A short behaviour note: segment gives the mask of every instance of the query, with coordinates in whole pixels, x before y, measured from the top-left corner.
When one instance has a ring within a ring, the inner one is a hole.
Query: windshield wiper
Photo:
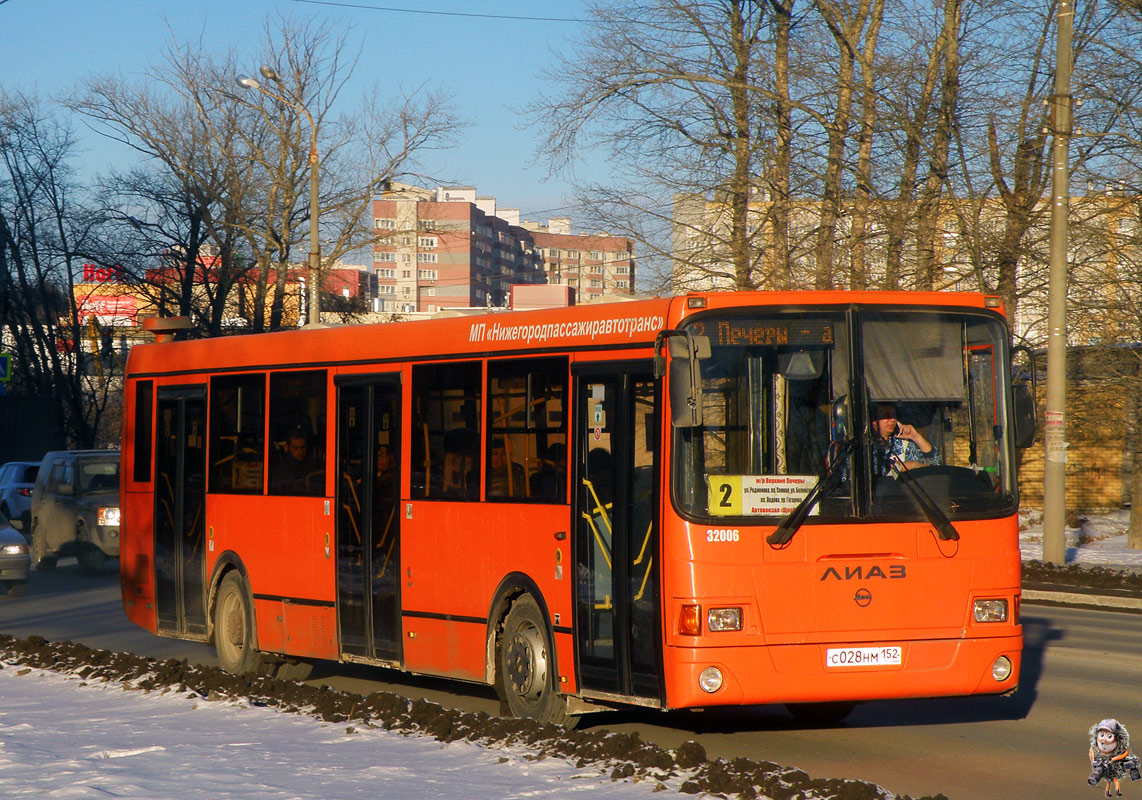
[[[843,475],[843,467],[856,442],[854,437],[843,442],[820,476],[817,483],[813,488],[765,540],[772,546],[786,545],[793,537],[823,494],[830,493],[839,485]]]
[[[897,482],[911,494],[912,498],[921,509],[932,526],[937,529],[940,540],[958,540],[960,537],[950,520],[919,483],[915,476],[908,476],[906,471],[902,470],[898,472]]]

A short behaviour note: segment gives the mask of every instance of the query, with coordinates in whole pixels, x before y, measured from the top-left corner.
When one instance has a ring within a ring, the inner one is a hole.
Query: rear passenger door
[[[156,612],[158,633],[189,638],[206,638],[205,574],[206,386],[159,388],[157,399],[157,423],[155,457],[154,555]]]

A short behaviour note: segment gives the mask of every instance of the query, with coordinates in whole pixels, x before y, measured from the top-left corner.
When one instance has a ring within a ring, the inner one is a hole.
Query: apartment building
[[[570,233],[570,219],[560,218],[543,227],[526,221],[523,225],[531,231],[534,243],[542,252],[547,283],[571,286],[581,301],[589,301],[607,294],[634,294],[636,262],[633,244],[629,239],[613,236]]]
[[[941,201],[931,238],[931,274],[920,275],[916,224],[890,200],[874,208],[858,233],[849,208],[844,208],[834,227],[831,286],[851,289],[850,279],[859,272],[866,287],[916,289],[927,284],[939,291],[993,291],[998,284],[998,262],[1008,235],[1008,212],[998,197],[973,201]],[[1142,198],[1110,188],[1070,197],[1070,230],[1068,250],[1068,304],[1083,310],[1068,319],[1068,344],[1079,346],[1137,339],[1138,332],[1122,319],[1123,297],[1142,281]],[[730,208],[724,199],[679,194],[674,201],[673,259],[672,280],[677,290],[732,290],[735,281],[729,247]],[[1015,272],[1017,307],[1008,309],[1016,339],[1036,345],[1046,343],[1050,225],[1049,197],[1044,197],[1031,214],[1030,226],[1020,239]],[[790,203],[784,241],[789,253],[789,275],[781,275],[790,286],[812,288],[816,282],[821,202],[801,198]],[[754,276],[763,289],[774,270],[775,233],[772,203],[761,194],[748,208],[749,246]],[[892,215],[906,222],[897,232],[897,266],[890,271]]]
[[[443,309],[504,305],[512,284],[545,283],[542,258],[527,232],[496,215],[495,198],[477,197],[475,187],[438,187],[435,191],[397,184],[373,202],[374,232],[373,265],[382,312],[438,311]]]
[[[506,305],[513,285],[554,283],[574,287],[580,302],[609,294],[633,294],[636,261],[632,241],[617,236],[572,234],[570,217],[553,218],[546,223],[521,221],[519,209],[498,207],[495,197],[478,195],[475,186],[440,186],[434,190],[396,184],[373,202],[374,230],[373,264],[381,311],[401,313],[459,308]]]

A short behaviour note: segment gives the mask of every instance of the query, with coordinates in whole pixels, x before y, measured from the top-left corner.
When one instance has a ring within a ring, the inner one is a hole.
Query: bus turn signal
[[[701,634],[701,605],[683,605],[681,611],[679,618],[679,633],[683,635],[693,636],[697,636]]]

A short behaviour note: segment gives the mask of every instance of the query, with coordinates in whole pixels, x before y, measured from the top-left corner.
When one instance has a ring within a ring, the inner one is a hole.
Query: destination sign
[[[826,321],[814,320],[746,320],[723,320],[717,321],[712,343],[717,346],[791,346],[796,347],[831,346],[835,344],[832,324]]]

